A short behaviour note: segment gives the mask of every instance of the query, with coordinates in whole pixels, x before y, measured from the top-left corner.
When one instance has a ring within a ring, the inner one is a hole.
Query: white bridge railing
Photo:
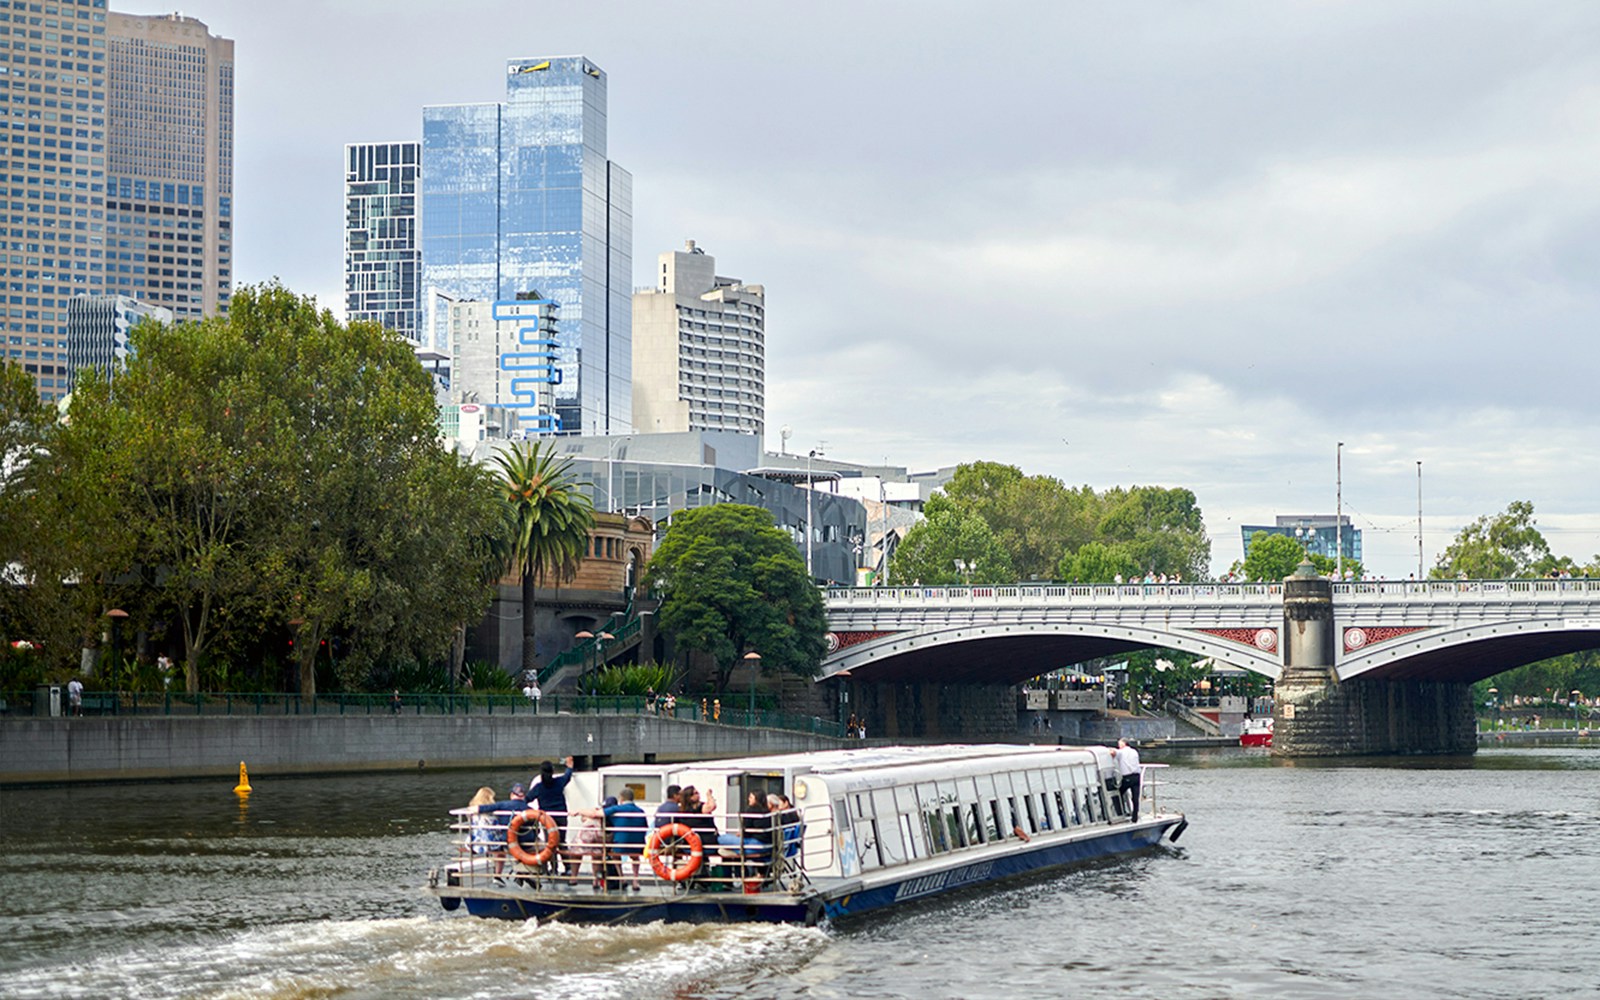
[[[1272,583],[1136,583],[1117,585],[1016,585],[1004,586],[829,588],[823,592],[826,606],[839,609],[880,606],[1014,606],[1116,604],[1257,604],[1282,602],[1282,584]],[[1332,584],[1336,603],[1402,602],[1410,601],[1484,603],[1550,599],[1600,603],[1600,579],[1530,579],[1502,580],[1359,581]]]

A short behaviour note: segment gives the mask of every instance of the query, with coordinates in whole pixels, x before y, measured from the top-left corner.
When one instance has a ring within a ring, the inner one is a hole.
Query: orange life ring
[[[506,831],[507,848],[512,857],[526,866],[533,867],[541,866],[552,858],[559,846],[560,834],[556,822],[552,816],[538,809],[528,809],[512,816]],[[519,832],[527,823],[540,823],[544,828],[544,847],[536,853],[527,851],[519,842]]]
[[[703,858],[703,843],[697,832],[685,824],[674,822],[653,830],[647,841],[645,853],[653,870],[660,879],[672,882],[681,882],[691,877],[700,868]],[[674,868],[669,869],[661,854],[663,843],[670,838],[684,840],[689,850],[688,856]]]

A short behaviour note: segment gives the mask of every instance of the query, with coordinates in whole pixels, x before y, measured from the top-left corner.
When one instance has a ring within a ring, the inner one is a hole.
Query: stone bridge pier
[[[1282,644],[1283,669],[1275,685],[1273,756],[1285,757],[1405,754],[1472,754],[1476,748],[1475,724],[1468,683],[1437,681],[1356,679],[1340,682],[1335,667],[1335,629],[1332,583],[1318,576],[1307,562],[1285,581]]]

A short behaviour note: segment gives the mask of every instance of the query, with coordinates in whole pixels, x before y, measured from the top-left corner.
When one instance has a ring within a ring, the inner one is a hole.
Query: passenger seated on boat
[[[494,828],[493,842],[499,846],[495,853],[503,856],[505,850],[506,836],[505,829],[509,824],[512,816],[525,810],[528,806],[525,787],[522,783],[514,783],[510,789],[508,799],[478,805],[478,814],[491,817]],[[526,849],[538,851],[539,824],[528,824],[519,834],[518,843]],[[497,874],[503,864],[503,857],[497,860],[496,868]]]
[[[740,868],[739,876],[746,880],[763,878],[773,855],[773,817],[763,793],[752,791],[747,794],[744,810],[740,815],[741,835],[722,834],[719,838],[719,856],[733,863],[734,867]]]
[[[673,821],[673,816],[679,808],[678,799],[681,792],[681,787],[675,784],[666,786],[664,799],[655,812],[652,823],[652,827],[662,827]]]
[[[798,854],[803,838],[804,825],[799,814],[786,794],[780,792],[775,797],[778,801],[777,818],[782,844],[782,855],[785,859],[792,858]]]
[[[498,826],[493,815],[481,811],[481,807],[495,803],[496,795],[491,787],[482,786],[468,803],[467,834],[466,852],[479,856],[495,855],[494,870],[496,874],[500,872],[505,851],[505,838],[503,829]]]

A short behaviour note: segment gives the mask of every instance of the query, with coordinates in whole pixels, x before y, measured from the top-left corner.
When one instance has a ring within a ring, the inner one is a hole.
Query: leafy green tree
[[[1490,516],[1482,516],[1461,530],[1453,541],[1439,556],[1429,575],[1434,578],[1508,579],[1544,574],[1551,559],[1549,546],[1535,524],[1533,503],[1526,501],[1513,501],[1503,512]]]
[[[1107,490],[1100,499],[1102,514],[1096,533],[1097,539],[1122,545],[1144,572],[1197,580],[1206,576],[1210,557],[1210,543],[1206,537],[1202,514],[1192,491],[1182,488],[1136,486]]]
[[[1245,580],[1257,582],[1278,582],[1291,575],[1306,556],[1306,550],[1297,540],[1286,535],[1261,531],[1252,534],[1248,555],[1238,567],[1237,575]]]
[[[997,539],[983,518],[958,506],[956,502],[941,494],[937,494],[926,504],[925,519],[912,527],[895,551],[891,566],[892,578],[906,584],[940,585],[1013,583],[1018,578],[1012,567],[1010,555]]]
[[[142,322],[131,335],[134,357],[113,382],[89,369],[79,375],[64,436],[76,461],[62,472],[76,479],[72,493],[79,496],[104,488],[117,507],[120,521],[100,538],[100,560],[134,572],[142,588],[158,590],[175,609],[183,640],[186,690],[199,690],[199,663],[217,633],[221,608],[256,591],[258,570],[249,537],[252,512],[259,510],[272,485],[267,467],[255,460],[255,443],[274,434],[274,416],[265,386],[250,376],[251,346],[225,319],[173,326]]]
[[[84,643],[101,608],[97,574],[83,575],[85,541],[94,537],[92,532],[81,538],[69,530],[55,512],[70,507],[85,521],[98,514],[103,528],[107,504],[100,494],[66,497],[60,471],[64,465],[63,446],[53,409],[40,401],[33,380],[20,365],[0,361],[0,567],[7,567],[5,583],[0,584],[0,639],[28,642],[28,650],[14,657],[15,664],[58,677],[75,667],[79,648]]]
[[[774,525],[771,514],[757,507],[725,503],[677,513],[646,569],[647,575],[662,592],[659,625],[686,648],[701,650],[716,660],[718,691],[726,691],[732,671],[748,650],[762,656],[762,667],[811,676],[825,651],[826,622],[820,594],[808,577],[794,541]]]
[[[465,465],[438,442],[432,384],[401,337],[367,324],[342,325],[312,303],[274,284],[237,292],[229,316],[170,327],[145,322],[132,333],[133,358],[113,382],[88,370],[80,376],[67,427],[59,435],[53,512],[81,548],[72,574],[112,596],[146,625],[166,614],[176,619],[183,638],[185,687],[199,690],[202,660],[221,651],[248,649],[294,621],[300,690],[308,698],[315,695],[314,657],[323,637],[337,632],[348,640],[344,667],[359,668],[382,656],[425,658],[441,653],[459,621],[480,614],[488,599],[471,541],[493,525],[498,503],[484,474]],[[222,683],[236,683],[244,674],[217,664]]]
[[[1088,584],[1093,583],[1112,583],[1119,577],[1126,581],[1140,574],[1139,564],[1133,555],[1120,543],[1107,544],[1097,541],[1092,541],[1080,547],[1076,552],[1063,556],[1057,569],[1056,577],[1061,580]]]
[[[524,672],[536,670],[535,631],[536,589],[545,580],[566,581],[574,575],[585,552],[594,522],[593,504],[571,473],[572,460],[560,458],[552,448],[537,440],[531,444],[515,445],[495,457],[505,500],[511,511],[507,568],[520,574],[524,624],[522,662]]]

